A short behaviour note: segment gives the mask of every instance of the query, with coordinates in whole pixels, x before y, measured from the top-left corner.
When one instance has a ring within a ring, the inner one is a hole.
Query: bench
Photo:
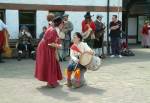
[[[17,56],[17,52],[16,45],[18,41],[18,39],[10,39],[9,42],[9,47],[11,48],[12,52],[12,58],[16,58]],[[35,50],[38,45],[39,40],[38,39],[34,39],[33,42]]]

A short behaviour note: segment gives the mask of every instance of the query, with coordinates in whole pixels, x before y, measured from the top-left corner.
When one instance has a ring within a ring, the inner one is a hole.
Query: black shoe
[[[35,53],[31,53],[30,57],[34,60],[36,59],[36,57]]]
[[[101,56],[97,56],[101,59],[103,57]]]
[[[101,59],[105,59],[105,55],[102,55],[98,57]]]
[[[63,58],[63,61],[67,61],[66,58]]]
[[[22,55],[23,54],[19,53],[18,54],[17,60],[20,61],[21,61],[21,57]]]

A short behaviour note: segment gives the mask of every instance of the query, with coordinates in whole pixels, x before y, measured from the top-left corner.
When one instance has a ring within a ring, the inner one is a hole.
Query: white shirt
[[[80,60],[77,57],[81,55],[81,53],[88,52],[92,51],[92,49],[87,45],[87,43],[81,42],[77,46],[80,51],[80,52],[77,52],[71,49],[70,49],[70,56],[72,61],[73,60],[74,62],[78,62]],[[80,53],[80,52],[82,52]]]
[[[55,29],[59,37],[60,37],[59,33],[60,35],[60,29],[57,27],[55,27]]]
[[[2,31],[2,30],[7,28],[7,27],[0,18],[0,31]]]

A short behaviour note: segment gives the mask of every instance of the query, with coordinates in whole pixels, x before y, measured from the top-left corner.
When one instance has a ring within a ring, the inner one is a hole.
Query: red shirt
[[[84,32],[88,30],[89,29],[88,25],[85,21],[84,19],[82,22],[82,32]],[[93,31],[97,30],[96,29],[95,23],[92,21],[91,20],[90,24],[89,24]]]
[[[144,27],[143,25],[142,32],[143,35],[148,35],[148,31],[150,30],[150,26],[149,28],[146,24]]]

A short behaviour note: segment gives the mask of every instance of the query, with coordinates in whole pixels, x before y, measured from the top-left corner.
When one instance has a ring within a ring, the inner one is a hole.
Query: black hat
[[[62,17],[60,16],[56,16],[53,20],[53,22],[58,22],[62,21]]]
[[[59,26],[62,22],[62,20],[63,22],[62,17],[58,16],[54,18],[53,21],[55,26]]]
[[[104,18],[103,17],[103,15],[99,14],[98,13],[96,17]]]
[[[90,14],[90,12],[85,12],[87,13],[83,16],[86,18],[88,18],[92,17]]]

